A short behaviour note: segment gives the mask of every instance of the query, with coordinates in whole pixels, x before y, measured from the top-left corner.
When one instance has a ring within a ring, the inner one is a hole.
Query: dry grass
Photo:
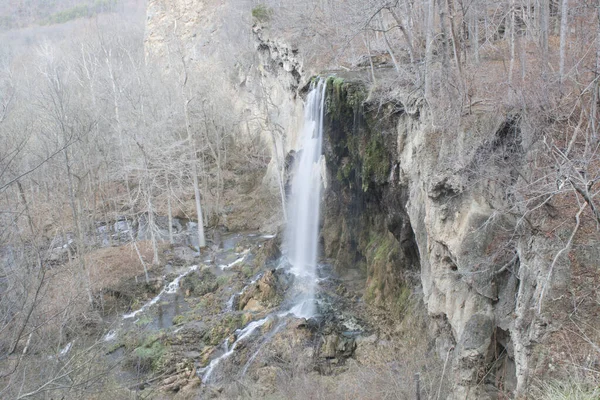
[[[122,281],[128,279],[144,275],[144,270],[133,244],[127,244],[119,247],[108,247],[94,250],[86,255],[86,264],[89,270],[92,287],[95,292],[103,289],[112,287]],[[148,268],[150,268],[153,256],[152,245],[150,241],[141,241],[136,244]],[[167,244],[159,244],[159,255],[165,248]]]

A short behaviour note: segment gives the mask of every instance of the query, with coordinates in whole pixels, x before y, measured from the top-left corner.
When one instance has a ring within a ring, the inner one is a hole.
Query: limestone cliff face
[[[517,219],[508,212],[512,187],[518,184],[519,177],[513,171],[526,157],[526,146],[532,151],[531,140],[520,128],[514,116],[475,114],[466,117],[459,129],[451,135],[441,126],[432,126],[423,99],[404,95],[400,101],[389,104],[369,104],[363,84],[338,79],[331,80],[328,100],[326,151],[329,179],[325,202],[323,237],[325,254],[336,259],[337,269],[358,268],[367,272],[366,299],[393,307],[404,298],[404,287],[420,287],[432,324],[438,357],[451,360],[454,377],[453,398],[497,398],[498,391],[522,393],[527,383],[529,372],[536,369],[535,344],[559,324],[552,321],[551,312],[539,313],[540,292],[545,283],[552,255],[559,246],[547,237],[530,232],[516,234]],[[554,272],[556,279],[547,287],[555,300],[565,293],[569,278],[569,266],[559,263]],[[554,303],[544,296],[541,309],[553,309]]]
[[[302,85],[303,67],[296,49],[284,42],[270,37],[268,29],[253,23],[250,6],[227,0],[148,0],[145,45],[147,60],[162,67],[166,73],[181,74],[182,58],[189,70],[190,80],[198,82],[196,94],[202,98],[217,96],[222,98],[223,112],[228,118],[238,121],[242,134],[234,139],[243,147],[245,143],[260,137],[260,146],[266,149],[271,158],[260,189],[273,199],[273,205],[264,216],[253,215],[252,219],[269,219],[258,223],[272,225],[281,219],[281,207],[276,205],[280,196],[279,180],[285,167],[285,153],[298,147],[297,134],[301,128],[303,101],[297,94],[298,88]]]

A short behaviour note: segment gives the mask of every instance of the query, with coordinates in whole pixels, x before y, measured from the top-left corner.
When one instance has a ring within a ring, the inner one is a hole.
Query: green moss
[[[134,370],[145,373],[162,369],[161,359],[167,352],[166,334],[159,332],[146,335],[140,332],[129,332],[123,339],[119,345],[132,352],[125,361],[125,365]]]
[[[181,289],[186,293],[192,294],[196,296],[203,296],[206,294],[215,292],[219,288],[218,278],[213,273],[208,270],[192,273],[183,278],[180,284]]]
[[[354,169],[351,162],[346,162],[342,164],[342,165],[338,170],[336,176],[338,181],[342,183],[343,183],[349,180]]]
[[[269,22],[272,18],[273,14],[273,10],[267,6],[263,4],[258,5],[252,9],[252,16],[256,21],[260,23],[264,23]]]
[[[336,77],[331,80],[330,84],[332,87],[335,94],[336,92],[336,96],[338,99],[342,97],[343,86],[344,84],[344,79],[342,78]]]
[[[403,318],[406,311],[410,305],[410,299],[411,291],[409,287],[405,285],[402,285],[399,290],[398,294],[396,296],[395,300],[392,305],[392,310],[393,314],[399,318]]]
[[[226,276],[227,275],[222,275],[217,278],[216,282],[219,287],[222,287],[228,285],[230,281],[230,277]]]
[[[229,336],[236,330],[244,326],[245,319],[244,315],[240,314],[230,314],[225,315],[218,324],[214,326],[208,331],[207,331],[203,337],[203,340],[209,344],[215,346],[222,342],[225,338]]]
[[[346,123],[353,120],[353,116],[365,99],[365,94],[361,86],[356,83],[345,81],[343,78],[331,76],[326,79],[326,97],[325,104],[327,113],[334,122],[345,124]]]
[[[135,349],[133,354],[134,358],[134,361],[139,369],[146,372],[151,371],[155,371],[159,369],[161,364],[160,361],[162,357],[166,351],[166,347],[159,341],[155,341],[150,345],[146,345]]]
[[[173,325],[178,325],[182,324],[186,322],[186,318],[185,316],[180,314],[175,316],[172,321]]]
[[[378,263],[383,261],[387,261],[391,252],[395,250],[395,240],[387,233],[371,232],[366,247],[367,260],[371,263]]]
[[[253,276],[253,271],[251,267],[247,265],[243,267],[242,267],[241,271],[244,276],[244,277],[248,278],[252,276]]]
[[[368,243],[365,248],[364,252],[366,256],[368,281],[365,293],[366,300],[370,302],[379,302],[383,301],[390,303],[389,293],[393,286],[385,287],[391,285],[389,281],[389,267],[396,257],[398,250],[398,244],[394,237],[389,233],[371,232],[368,238]],[[384,298],[387,294],[388,298]]]
[[[384,183],[387,177],[389,166],[389,158],[388,153],[380,137],[381,136],[372,136],[366,148],[364,157],[363,168],[363,184],[362,189],[366,192],[369,188],[370,183],[373,182],[379,184]]]

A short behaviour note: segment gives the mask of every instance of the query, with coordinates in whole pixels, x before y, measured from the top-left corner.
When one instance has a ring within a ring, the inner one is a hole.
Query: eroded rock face
[[[282,269],[275,269],[265,272],[261,278],[241,295],[237,302],[237,306],[239,310],[255,312],[261,312],[279,305],[291,283],[292,279]]]
[[[489,388],[501,381],[504,389],[521,393],[527,383],[533,345],[550,329],[551,321],[536,311],[550,261],[548,256],[556,252],[557,244],[548,238],[529,233],[509,243],[507,236],[514,232],[515,218],[505,211],[509,200],[506,193],[519,179],[507,165],[518,165],[525,157],[524,142],[531,142],[513,119],[487,113],[470,115],[457,133],[446,134],[442,127],[431,127],[422,99],[407,96],[393,107],[377,106],[377,118],[371,115],[370,105],[360,101],[360,84],[332,82],[327,115],[326,150],[328,173],[328,189],[324,196],[325,214],[322,235],[327,255],[336,259],[338,271],[364,267],[367,274],[366,299],[390,306],[404,287],[414,285],[412,278],[417,274],[426,306],[436,328],[435,347],[442,361],[448,358],[454,374],[454,398],[487,398]],[[566,283],[552,285],[557,298],[565,291]],[[568,283],[568,268],[561,264],[558,274]],[[333,352],[333,338],[326,342],[325,351]]]

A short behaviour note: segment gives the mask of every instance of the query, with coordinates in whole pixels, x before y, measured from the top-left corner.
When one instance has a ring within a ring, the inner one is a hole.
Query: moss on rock
[[[411,285],[404,270],[418,267],[418,254],[407,215],[403,211],[405,194],[401,185],[389,183],[390,170],[397,160],[397,117],[401,111],[394,105],[370,104],[368,100],[368,88],[360,81],[330,77],[327,82],[324,128],[326,164],[332,178],[325,197],[324,213],[324,223],[321,231],[326,255],[335,259],[335,269],[342,274],[347,269],[353,269],[366,274],[365,300],[380,305],[384,305],[396,315],[406,308],[411,291]]]

